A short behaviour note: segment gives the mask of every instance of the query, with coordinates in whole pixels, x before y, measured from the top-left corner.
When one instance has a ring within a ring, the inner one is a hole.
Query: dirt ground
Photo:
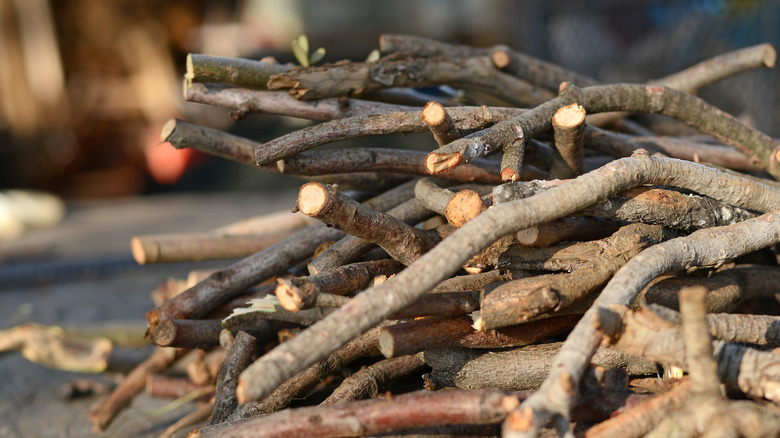
[[[149,293],[168,277],[184,278],[192,268],[217,268],[229,264],[231,260],[138,266],[131,259],[129,241],[133,235],[207,230],[249,217],[291,208],[296,193],[284,191],[273,195],[245,193],[203,194],[171,194],[115,200],[69,203],[65,219],[54,228],[34,230],[12,241],[0,241],[0,245],[6,261],[0,261],[0,328],[5,329],[27,322],[97,331],[110,326],[120,326],[129,331],[142,330],[145,324],[144,315],[153,305]],[[0,437],[94,437],[87,413],[99,397],[89,396],[68,400],[60,395],[61,388],[79,378],[111,383],[121,378],[121,373],[83,374],[50,369],[28,361],[18,352],[0,354]],[[141,394],[113,422],[102,436],[119,437],[154,437],[179,418],[194,408],[192,403],[168,410],[170,400],[160,400]],[[142,360],[152,347],[148,346],[125,347],[118,350],[125,364]],[[10,260],[7,253],[15,254]]]

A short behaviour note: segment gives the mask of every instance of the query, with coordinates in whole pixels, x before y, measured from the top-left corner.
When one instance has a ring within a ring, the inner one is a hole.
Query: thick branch
[[[402,264],[390,259],[380,260],[356,263],[339,267],[306,277],[298,277],[290,279],[279,279],[275,294],[284,308],[291,311],[296,311],[312,307],[317,304],[317,297],[322,293],[345,295],[367,287],[377,275],[389,276],[398,272],[403,268]]]
[[[302,213],[320,220],[329,226],[338,228],[351,235],[365,239],[375,243],[387,251],[389,255],[407,266],[437,243],[438,239],[428,232],[414,228],[388,214],[371,209],[338,192],[337,188],[333,186],[327,186],[317,183],[308,183],[301,187],[298,198],[298,207]]]
[[[329,98],[312,101],[303,101],[294,98],[284,91],[264,91],[211,84],[193,83],[187,88],[185,79],[184,101],[211,105],[233,110],[235,117],[250,113],[258,113],[283,115],[311,120],[329,120],[389,112],[406,111],[414,111],[415,107],[357,99],[341,98]]]
[[[495,69],[487,57],[452,58],[407,58],[402,56],[385,58],[379,61],[366,63],[345,61],[308,68],[298,67],[286,72],[272,76],[267,85],[270,90],[287,90],[295,98],[310,100],[326,97],[357,96],[367,92],[389,87],[406,87],[417,88],[425,86],[446,84],[481,90],[513,104],[532,103],[541,102],[550,98],[552,93],[533,86],[522,80]]]
[[[355,437],[425,426],[463,424],[490,424],[500,422],[512,408],[519,403],[517,397],[495,390],[475,391],[449,391],[439,392],[421,391],[395,396],[391,398],[367,400],[344,404],[290,409],[271,415],[243,422],[214,427],[190,436],[200,438],[230,436],[283,436],[291,438],[298,437],[328,437],[332,436]]]
[[[189,53],[186,62],[185,85],[189,86],[192,82],[207,82],[249,87],[261,89],[267,89],[266,84],[272,75],[279,74],[290,70],[290,66],[238,58],[231,58]]]
[[[207,424],[216,424],[226,420],[235,410],[238,404],[235,392],[238,376],[253,360],[258,348],[257,339],[243,331],[239,331],[235,337],[224,361],[220,367],[217,379],[214,409]]]
[[[564,316],[547,318],[519,325],[481,332],[475,331],[472,325],[472,319],[468,316],[441,318],[426,318],[394,325],[382,329],[379,338],[380,350],[385,357],[396,357],[436,348],[455,347],[480,348],[500,348],[526,346],[545,338],[567,333],[579,319],[579,315],[566,315]]]

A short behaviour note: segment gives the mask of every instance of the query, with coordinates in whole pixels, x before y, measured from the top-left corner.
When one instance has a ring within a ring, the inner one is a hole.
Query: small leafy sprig
[[[322,60],[326,52],[324,48],[321,47],[316,49],[310,56],[309,51],[309,42],[306,35],[301,35],[292,41],[291,45],[291,49],[298,62],[304,67],[308,67]]]

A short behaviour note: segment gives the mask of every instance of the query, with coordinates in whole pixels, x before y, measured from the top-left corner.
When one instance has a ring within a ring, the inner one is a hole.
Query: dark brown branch
[[[564,241],[587,241],[605,238],[614,233],[621,227],[627,225],[624,221],[594,217],[568,217],[537,225],[517,232],[516,235],[518,243],[525,246],[538,247],[546,247]]]
[[[190,437],[242,436],[249,434],[254,436],[317,437],[339,436],[354,437],[424,426],[463,424],[493,424],[501,421],[511,409],[519,403],[517,397],[495,390],[475,391],[447,391],[439,392],[419,391],[383,399],[367,400],[344,404],[289,409],[275,414],[238,423],[204,429]]]
[[[145,387],[147,377],[152,374],[161,372],[170,366],[173,362],[184,354],[188,350],[169,348],[158,348],[146,360],[133,369],[113,391],[104,399],[96,403],[89,412],[89,418],[93,425],[94,432],[99,433],[105,430],[108,425],[120,410],[129,405],[133,397],[142,391]]]
[[[430,130],[421,118],[419,110],[405,112],[392,112],[352,117],[322,123],[295,131],[262,144],[254,143],[257,165],[263,166],[325,144],[348,139],[374,135],[421,133]],[[463,130],[483,129],[493,123],[515,117],[524,110],[518,109],[481,106],[483,107],[449,107],[448,112],[457,126]]]
[[[214,396],[214,389],[212,385],[206,384],[198,384],[185,377],[176,377],[157,374],[149,374],[146,379],[145,390],[149,396],[157,398],[176,399],[187,396],[198,395],[194,400],[201,401],[207,401]]]
[[[286,379],[417,299],[434,286],[457,271],[466,260],[501,237],[528,227],[562,217],[603,200],[621,191],[640,184],[660,184],[684,187],[728,203],[760,211],[771,210],[780,204],[780,193],[768,187],[728,175],[697,164],[675,160],[639,156],[615,161],[600,169],[581,176],[565,185],[551,189],[532,197],[493,207],[478,216],[444,240],[417,261],[389,280],[357,295],[351,302],[291,340],[275,348],[246,369],[240,378],[239,389],[243,388],[241,400],[246,401],[264,397]],[[775,222],[753,222],[753,227],[759,229],[749,241],[758,243]]]
[[[537,103],[551,98],[551,93],[533,86],[522,80],[495,69],[488,57],[450,58],[421,58],[389,57],[376,62],[365,63],[345,61],[308,68],[298,67],[286,72],[272,76],[267,85],[269,90],[287,90],[295,98],[309,100],[328,97],[349,96],[357,96],[367,92],[389,87],[403,87],[418,88],[424,86],[447,84],[467,88],[477,89],[521,107],[523,103]]]
[[[302,213],[322,221],[329,226],[336,227],[351,235],[371,241],[383,248],[393,258],[406,265],[410,264],[435,245],[438,241],[437,237],[428,232],[411,227],[404,222],[390,215],[369,208],[338,192],[337,188],[333,186],[327,186],[317,183],[308,183],[301,187],[298,197],[298,207]]]
[[[220,368],[217,378],[214,409],[207,424],[212,425],[225,421],[235,410],[238,404],[235,392],[238,376],[254,359],[258,349],[257,339],[243,331],[239,331],[235,337],[225,359]]]
[[[394,54],[398,53],[414,57],[449,57],[453,58],[479,56],[484,56],[489,54],[489,49],[479,48],[467,45],[461,45],[445,43],[440,41],[414,35],[398,34],[382,34],[379,38],[379,48],[382,54]]]
[[[380,350],[385,357],[397,357],[435,348],[454,347],[483,348],[503,348],[529,345],[545,338],[567,333],[579,319],[579,315],[565,315],[494,330],[478,332],[472,327],[472,319],[468,316],[441,318],[427,318],[398,324],[382,329],[379,338]]]
[[[422,370],[426,366],[421,354],[417,354],[383,360],[365,368],[346,378],[321,405],[328,405],[346,403],[367,398],[376,398],[380,395],[380,391],[391,381]]]
[[[552,125],[554,133],[554,139],[555,153],[550,171],[550,179],[567,179],[576,177],[582,173],[583,149],[583,133],[585,126],[585,110],[577,103],[559,108],[552,117]]]
[[[206,349],[219,345],[219,337],[222,330],[222,323],[221,319],[205,320],[169,319],[160,321],[152,335],[157,345],[163,347],[196,348]],[[272,335],[273,329],[265,322],[254,322],[250,324],[231,327],[231,332],[236,333],[240,330],[244,330],[261,339],[267,339]]]
[[[372,171],[379,172],[393,172],[424,176],[428,175],[424,165],[426,153],[422,151],[395,149],[367,148],[351,148],[344,149],[302,152],[292,156],[284,158],[276,162],[280,173],[295,175],[316,175]],[[481,159],[439,174],[440,178],[462,182],[479,182],[493,184],[502,182],[499,175],[499,162],[489,159]],[[528,180],[543,177],[545,173],[533,168],[524,169],[522,176],[524,180]]]
[[[184,101],[211,105],[233,110],[233,115],[237,117],[250,113],[276,114],[312,120],[329,120],[389,112],[406,111],[413,111],[415,107],[359,99],[339,98],[330,98],[311,101],[303,101],[294,98],[284,91],[264,91],[211,84],[193,83],[187,88],[185,79]]]
[[[446,170],[459,164],[469,162],[492,151],[500,149],[514,140],[517,129],[522,129],[526,138],[534,138],[539,134],[550,129],[552,116],[557,109],[571,103],[579,103],[589,114],[607,111],[622,110],[660,114],[677,119],[734,147],[762,163],[766,171],[776,177],[780,177],[780,168],[776,164],[779,147],[774,139],[741,123],[724,112],[689,94],[659,86],[618,84],[589,87],[581,90],[569,85],[558,98],[549,101],[511,120],[498,123],[492,127],[455,141],[430,153],[425,164],[431,174]]]
[[[462,133],[458,128],[447,110],[442,105],[437,102],[429,102],[422,110],[421,115],[421,119],[428,127],[437,143],[441,146],[449,143],[457,139],[462,137]],[[483,113],[490,110],[484,107]]]
[[[271,76],[288,71],[292,67],[285,65],[239,58],[231,58],[189,53],[186,60],[185,86],[189,86],[193,82],[207,82],[249,87],[261,89],[267,89],[266,85]]]
[[[284,308],[291,311],[296,311],[316,306],[318,296],[322,293],[345,295],[367,287],[377,275],[383,275],[389,276],[398,272],[403,268],[402,264],[390,259],[380,260],[356,263],[339,267],[306,277],[300,277],[289,279],[279,279],[275,294]]]
[[[474,291],[432,292],[424,295],[415,302],[401,310],[389,316],[388,319],[405,319],[416,318],[426,316],[437,316],[444,317],[470,314],[479,308],[479,303],[478,294]]]

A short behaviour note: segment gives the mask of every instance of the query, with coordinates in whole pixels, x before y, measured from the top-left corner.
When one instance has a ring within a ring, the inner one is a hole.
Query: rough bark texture
[[[239,331],[236,335],[225,359],[220,367],[219,373],[217,379],[214,409],[207,424],[211,425],[219,423],[226,420],[235,410],[238,405],[238,401],[235,394],[238,376],[252,361],[257,353],[258,347],[257,339],[243,331]]]

